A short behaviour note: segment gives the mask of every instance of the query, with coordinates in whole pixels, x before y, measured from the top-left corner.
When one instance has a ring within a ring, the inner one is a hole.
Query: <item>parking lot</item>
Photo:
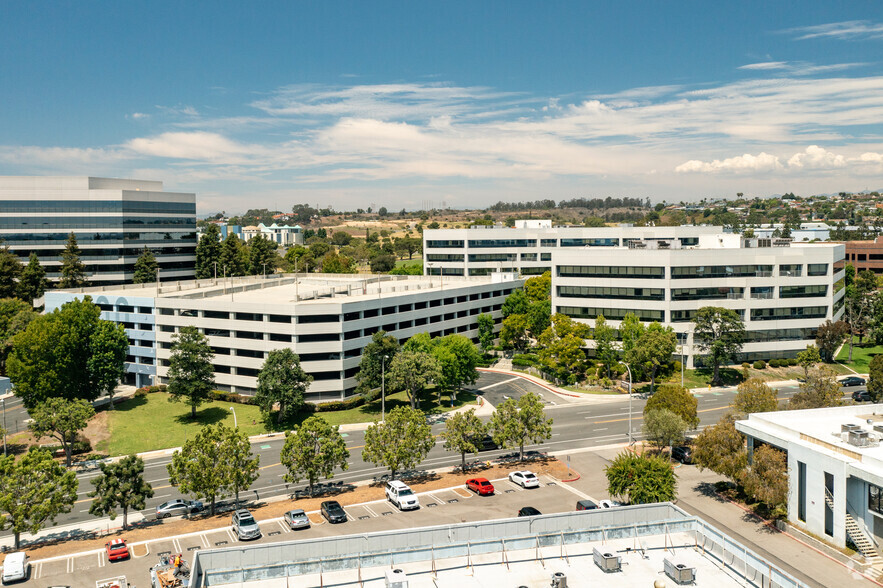
[[[316,512],[310,512],[311,528],[291,531],[280,519],[259,521],[263,537],[249,542],[240,542],[230,528],[219,529],[160,539],[131,545],[132,556],[129,560],[110,563],[104,551],[94,551],[32,562],[31,578],[21,586],[61,585],[76,588],[95,588],[97,581],[124,575],[131,586],[143,588],[149,586],[149,567],[155,564],[163,553],[181,553],[186,560],[192,559],[192,553],[200,549],[232,547],[249,543],[266,543],[388,530],[514,517],[522,506],[533,506],[543,513],[573,511],[577,499],[584,498],[584,494],[547,476],[540,476],[540,488],[526,490],[504,479],[494,480],[495,494],[491,496],[478,496],[462,487],[441,489],[418,494],[421,508],[403,512],[384,500],[344,506],[348,519],[347,523],[329,524]]]

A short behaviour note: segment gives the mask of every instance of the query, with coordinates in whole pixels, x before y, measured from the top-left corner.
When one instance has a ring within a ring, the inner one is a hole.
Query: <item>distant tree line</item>
[[[535,209],[544,210],[559,208],[583,208],[601,210],[616,208],[650,208],[650,198],[645,199],[625,197],[619,198],[607,197],[603,198],[576,198],[568,200],[563,200],[556,204],[554,200],[549,199],[521,202],[504,202],[500,201],[488,208],[488,210],[498,212],[531,210]]]

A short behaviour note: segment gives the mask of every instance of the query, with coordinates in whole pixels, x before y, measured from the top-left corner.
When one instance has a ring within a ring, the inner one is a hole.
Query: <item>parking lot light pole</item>
[[[629,379],[629,386],[628,390],[629,402],[629,409],[628,432],[628,440],[630,447],[633,443],[632,426],[632,374],[630,368],[628,364],[624,363],[625,367],[627,368]]]
[[[384,423],[385,421],[385,361],[389,358],[385,354],[382,358],[382,417],[381,422]]]
[[[230,406],[229,408],[233,414],[234,418],[234,428],[237,429],[238,427],[237,417],[233,406]]]

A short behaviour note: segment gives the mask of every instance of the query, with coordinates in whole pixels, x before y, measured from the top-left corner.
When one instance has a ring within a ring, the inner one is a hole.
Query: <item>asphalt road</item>
[[[628,441],[630,422],[633,439],[641,439],[642,413],[645,400],[634,396],[631,403],[631,418],[628,398],[618,398],[597,404],[572,404],[523,379],[506,374],[484,373],[474,387],[487,398],[500,402],[507,396],[516,398],[528,391],[542,392],[549,403],[546,408],[548,416],[553,418],[552,437],[545,443],[527,446],[526,450],[547,452],[586,447],[596,447]],[[290,495],[305,488],[305,484],[290,484],[281,479],[286,470],[280,465],[279,454],[284,441],[281,435],[253,445],[253,452],[260,456],[260,476],[250,490],[241,494],[241,500],[264,500],[273,496]],[[363,461],[360,454],[364,444],[364,431],[344,433],[350,456],[348,471],[338,471],[330,482],[344,484],[365,480],[379,479],[387,473],[386,469]],[[143,514],[152,513],[160,503],[183,496],[168,482],[167,464],[172,460],[170,455],[145,461],[145,478],[154,488],[155,496],[149,500]],[[727,410],[735,393],[733,389],[697,394],[700,428],[716,423]],[[94,487],[90,482],[99,472],[78,474],[79,484],[78,499],[72,511],[57,518],[56,527],[94,519],[88,512],[91,500],[87,495]],[[444,451],[440,439],[419,467],[427,469],[459,465],[461,456]],[[514,452],[502,449],[484,452],[466,459],[485,460]],[[779,400],[785,400],[799,389],[795,387],[779,389]],[[444,429],[444,422],[437,422],[431,428],[436,435]],[[859,388],[850,388],[843,391],[849,394]],[[4,531],[0,536],[8,536],[10,532]]]

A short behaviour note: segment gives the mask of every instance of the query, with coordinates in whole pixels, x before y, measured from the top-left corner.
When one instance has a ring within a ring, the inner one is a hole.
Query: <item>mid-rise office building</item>
[[[37,254],[50,280],[60,279],[61,255],[71,231],[76,236],[89,282],[95,284],[119,284],[130,282],[134,275],[134,264],[145,247],[151,249],[159,264],[161,280],[193,279],[195,270],[196,224],[195,195],[191,193],[165,192],[161,182],[87,177],[52,177],[0,176],[0,239],[26,263],[31,251]]]
[[[643,322],[657,321],[674,329],[678,335],[688,366],[692,366],[694,357],[701,354],[692,332],[697,309],[707,306],[718,306],[735,310],[745,323],[746,339],[738,361],[792,357],[814,342],[819,325],[826,320],[836,321],[842,316],[844,299],[844,246],[840,244],[796,244],[786,239],[743,239],[737,234],[699,235],[694,245],[685,245],[681,239],[631,241],[628,246],[558,250],[553,255],[552,310],[594,326],[597,316],[604,316],[612,327],[618,327],[626,314],[633,313]]]
[[[431,275],[469,276],[485,275],[499,271],[516,271],[525,276],[538,275],[551,270],[553,253],[560,251],[622,247],[635,240],[656,240],[675,241],[684,246],[697,244],[699,236],[724,232],[721,226],[641,227],[626,225],[614,227],[587,227],[553,226],[551,220],[518,220],[514,228],[499,226],[479,226],[463,229],[449,229],[423,230],[424,272]]]
[[[300,357],[304,370],[314,378],[307,395],[309,401],[335,400],[354,395],[362,351],[380,329],[402,341],[424,331],[435,337],[457,333],[478,342],[477,315],[484,313],[492,315],[498,324],[504,299],[524,282],[513,274],[496,274],[487,277],[439,279],[426,276],[359,276],[335,274],[252,276],[222,280],[207,279],[184,283],[149,284],[46,292],[46,311],[51,311],[67,301],[89,295],[102,310],[102,318],[124,324],[130,343],[126,382],[140,386],[152,383],[166,383],[173,336],[184,326],[194,326],[207,336],[214,352],[216,389],[249,395],[255,393],[258,374],[269,351],[291,347]]]

